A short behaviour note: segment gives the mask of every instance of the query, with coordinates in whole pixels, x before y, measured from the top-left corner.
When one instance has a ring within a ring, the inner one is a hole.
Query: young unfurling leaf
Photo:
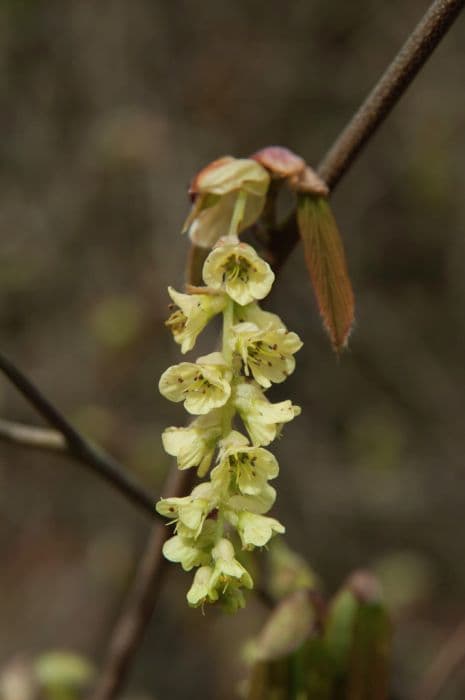
[[[338,228],[326,197],[307,194],[300,194],[298,203],[297,216],[299,232],[303,242],[305,258],[315,292],[321,316],[334,348],[338,353],[345,347],[354,319],[354,299],[343,246]]]

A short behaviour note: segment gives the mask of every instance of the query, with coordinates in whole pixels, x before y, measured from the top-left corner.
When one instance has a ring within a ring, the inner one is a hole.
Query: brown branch
[[[122,610],[116,622],[104,659],[102,670],[92,695],[92,700],[109,700],[117,697],[125,682],[129,668],[151,618],[158,594],[163,573],[167,562],[163,558],[162,549],[166,540],[170,535],[170,528],[156,523],[152,529]],[[180,471],[173,469],[168,478],[165,491],[172,496],[183,496],[191,490],[194,476],[193,470]]]
[[[318,165],[317,172],[332,191],[364,146],[388,115],[435,49],[463,8],[465,0],[435,0],[389,66]],[[270,255],[276,268],[280,268],[299,241],[299,236],[294,212],[279,232],[272,237]]]
[[[418,685],[413,695],[413,700],[436,700],[452,677],[459,669],[464,667],[465,661],[465,621],[462,621],[447,640],[429,666],[423,678]]]
[[[358,153],[393,107],[454,21],[464,4],[465,0],[436,0],[385,73],[320,164],[318,171],[331,189],[335,187]],[[158,525],[153,529],[140,567],[124,608],[116,625],[92,700],[112,700],[117,696],[125,681],[128,669],[139,642],[150,620],[163,569],[162,547],[167,535],[167,529]],[[277,271],[281,266],[299,239],[293,215],[279,235],[273,237],[269,253]],[[167,492],[173,495],[185,495],[191,488],[193,476],[191,472],[175,472],[172,481],[172,489]]]
[[[66,442],[62,434],[57,431],[4,420],[0,420],[0,439],[4,441],[23,446],[47,451],[58,452],[62,452],[66,450]]]
[[[61,434],[64,441],[63,450],[77,461],[91,470],[113,486],[140,508],[153,517],[157,515],[154,507],[156,499],[133,479],[131,475],[112,457],[99,448],[93,445],[76,430],[58,410],[16,366],[0,353],[0,369],[9,380],[46,421]],[[10,430],[9,440],[12,441],[14,431]],[[20,442],[17,429],[15,443]],[[29,446],[31,446],[31,433],[29,428]]]
[[[384,120],[415,77],[453,23],[464,6],[464,0],[435,0],[387,69],[318,166],[318,173],[332,190],[333,189],[362,148],[378,127]]]

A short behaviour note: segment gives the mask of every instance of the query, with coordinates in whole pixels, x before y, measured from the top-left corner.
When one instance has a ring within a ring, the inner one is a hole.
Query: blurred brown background
[[[101,442],[156,493],[170,464],[158,439],[162,427],[183,420],[182,409],[161,399],[156,388],[161,371],[180,357],[163,324],[167,311],[167,284],[181,287],[188,242],[178,234],[187,210],[186,186],[194,171],[223,153],[244,156],[269,143],[286,145],[316,164],[426,8],[427,0],[337,0],[163,2],[159,0],[69,1],[3,0],[0,6],[0,322],[2,350],[15,360],[87,435]],[[465,504],[465,334],[464,63],[463,18],[454,27],[392,115],[341,182],[333,201],[347,250],[359,310],[350,349],[338,364],[322,331],[299,249],[287,264],[274,294],[274,307],[305,342],[295,374],[274,396],[291,398],[304,409],[276,447],[282,467],[276,512],[288,527],[288,543],[307,558],[332,593],[354,567],[369,566],[380,572],[398,622],[392,688],[403,699],[465,612],[464,508]],[[74,649],[98,662],[148,530],[147,519],[91,474],[67,460],[0,444],[0,667],[20,654],[33,655],[52,648]],[[188,609],[183,599],[191,577],[172,566],[132,675],[128,698],[235,698],[240,642],[257,630],[264,614],[256,603],[233,619]],[[38,424],[40,420],[4,381],[0,381],[0,416]],[[442,695],[445,700],[457,700],[465,696],[465,673],[459,674]]]

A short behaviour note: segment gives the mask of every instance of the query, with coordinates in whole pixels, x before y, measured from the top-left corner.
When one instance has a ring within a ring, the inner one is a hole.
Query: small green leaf
[[[333,700],[333,693],[335,676],[334,669],[334,664],[322,637],[314,637],[306,642],[299,654],[302,667],[303,685],[307,693],[308,700]]]
[[[344,587],[333,600],[328,614],[325,632],[325,642],[334,664],[337,677],[337,689],[335,697],[341,700],[384,700],[387,696],[388,668],[391,634],[391,626],[386,608],[382,602],[380,589],[377,579],[368,571],[356,571],[349,578]]]
[[[359,604],[352,590],[342,589],[333,600],[328,613],[324,636],[328,651],[333,661],[336,674],[342,677],[348,670],[353,638],[353,632]]]
[[[321,316],[334,348],[338,352],[345,348],[354,319],[354,297],[347,267],[343,245],[337,225],[326,197],[308,194],[301,194],[298,199],[297,218],[299,232],[303,242],[305,258],[316,296]]]
[[[361,603],[357,615],[354,630],[354,637],[351,655],[348,683],[347,700],[386,700],[388,691],[388,677],[391,636],[391,624],[386,610],[383,604],[378,602]]]

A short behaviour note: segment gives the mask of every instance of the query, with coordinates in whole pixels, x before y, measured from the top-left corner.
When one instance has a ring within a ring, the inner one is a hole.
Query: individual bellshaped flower
[[[262,515],[244,511],[238,515],[236,527],[244,549],[252,549],[255,547],[261,547],[266,545],[275,534],[283,534],[285,530],[284,526],[276,519]]]
[[[207,414],[195,419],[188,427],[168,427],[162,434],[163,447],[168,454],[177,458],[177,463],[180,470],[197,467],[199,477],[205,476],[209,468],[222,431],[221,420],[221,409],[216,409]]]
[[[201,294],[185,294],[178,292],[171,287],[168,287],[168,291],[171,298],[178,309],[174,311],[165,323],[172,331],[175,342],[181,345],[181,351],[183,354],[189,351],[194,347],[197,337],[213,317],[224,309],[226,302],[226,298],[223,294],[205,292]]]
[[[254,495],[260,494],[269,480],[277,477],[279,472],[278,462],[272,453],[261,447],[249,446],[247,438],[233,430],[227,441],[223,441],[222,448],[219,457],[219,463],[212,472],[211,479],[214,488],[218,481],[223,482],[228,479],[228,486],[232,482],[233,487],[243,494]]]
[[[252,374],[254,378],[262,387],[269,388],[273,382],[278,383],[282,382],[295,370],[295,360],[293,356],[302,346],[302,342],[296,333],[289,332],[284,328],[269,327],[260,329],[255,323],[246,322],[238,324],[233,328],[234,333],[233,340],[234,350],[242,359],[245,374],[248,376]]]
[[[159,500],[156,506],[157,513],[170,518],[172,522],[177,522],[176,531],[180,534],[184,536],[195,538],[199,536],[206,518],[209,513],[215,508],[216,504],[211,483],[203,483],[194,488],[190,496],[180,497],[163,498]]]
[[[162,374],[159,384],[160,393],[166,398],[174,402],[184,402],[184,407],[188,413],[196,415],[204,415],[216,408],[223,406],[229,399],[231,392],[230,382],[231,378],[231,370],[225,362],[221,353],[216,352],[200,358],[194,363],[184,362],[169,368]]]
[[[215,520],[207,519],[200,534],[196,539],[192,537],[177,534],[166,541],[163,548],[163,553],[166,559],[175,563],[180,563],[185,571],[189,571],[195,567],[206,565],[211,561],[211,550],[214,545],[217,529],[217,525]]]
[[[237,304],[244,306],[255,300],[262,299],[269,293],[274,280],[274,274],[269,265],[259,257],[254,248],[244,243],[239,243],[235,237],[221,239],[208,256],[203,267],[203,279],[206,285],[214,289],[225,291]]]
[[[234,557],[235,552],[232,544],[227,538],[221,538],[212,551],[212,558],[215,563],[212,578],[212,586],[220,591],[225,591],[229,585],[237,586],[239,585],[249,589],[253,589],[253,581],[250,575],[247,571]]]
[[[218,593],[212,585],[213,569],[211,566],[201,566],[197,571],[190,589],[187,594],[187,602],[193,607],[197,607],[209,602],[213,602],[217,601],[219,596]]]
[[[265,484],[259,494],[252,495],[246,494],[238,494],[230,496],[224,503],[224,511],[226,519],[235,527],[237,526],[239,512],[246,511],[262,515],[268,512],[273,505],[276,499],[276,490],[268,484]]]
[[[236,386],[234,399],[235,405],[254,445],[259,446],[265,446],[271,443],[280,432],[282,424],[290,421],[300,413],[301,409],[289,400],[276,403],[269,402],[266,398],[258,385],[252,382],[248,383],[243,382]]]
[[[230,541],[225,538],[221,538],[211,552],[213,566],[201,566],[196,573],[192,585],[187,594],[187,600],[191,606],[197,607],[208,602],[214,602],[222,598],[227,606],[231,609],[233,601],[231,597],[236,599],[234,606],[235,609],[244,605],[243,598],[232,593],[240,587],[253,588],[253,582],[249,573],[234,557],[234,548]]]
[[[184,231],[188,231],[191,240],[197,245],[203,247],[212,247],[221,236],[228,232],[239,192],[245,193],[246,197],[243,215],[238,227],[237,233],[251,226],[259,217],[263,209],[270,180],[267,170],[254,160],[248,159],[237,159],[227,156],[210,163],[198,173],[191,184],[189,192],[194,199],[194,204],[184,226]]]

